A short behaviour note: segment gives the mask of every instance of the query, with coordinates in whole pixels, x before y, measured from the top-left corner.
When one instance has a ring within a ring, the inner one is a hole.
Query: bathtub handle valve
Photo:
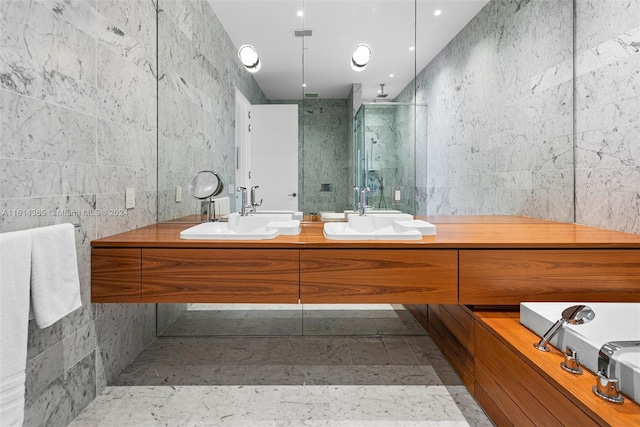
[[[583,371],[578,357],[578,352],[574,348],[570,346],[566,346],[565,353],[565,359],[560,365],[564,370],[573,374],[582,374]]]

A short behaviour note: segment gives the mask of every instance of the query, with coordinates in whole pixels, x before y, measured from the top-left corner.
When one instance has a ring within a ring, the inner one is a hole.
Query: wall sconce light
[[[246,44],[239,48],[238,55],[242,63],[247,70],[252,73],[255,73],[261,69],[261,63],[257,52],[253,46]]]
[[[351,65],[352,69],[358,72],[363,71],[366,67],[371,57],[372,53],[371,47],[366,44],[362,43],[357,45],[354,51],[352,56]]]

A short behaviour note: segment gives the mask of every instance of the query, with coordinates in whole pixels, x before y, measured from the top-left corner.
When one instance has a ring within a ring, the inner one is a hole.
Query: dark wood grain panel
[[[460,250],[460,303],[480,305],[485,304],[518,304],[523,301],[573,301],[577,298],[582,301],[613,301],[640,302],[640,250]]]
[[[538,425],[567,425],[596,426],[596,422],[586,414],[551,383],[533,370],[529,364],[508,348],[480,323],[476,323],[476,378],[478,382],[483,383],[483,378],[478,375],[480,365],[497,385],[507,391],[510,397],[526,415]],[[571,376],[560,369],[559,364],[553,367],[558,376]],[[532,343],[528,344],[533,348]]]
[[[451,250],[302,250],[300,262],[300,294],[302,303],[387,303],[408,304],[453,303],[457,302],[457,251]]]
[[[473,394],[474,390],[475,366],[474,357],[458,339],[453,335],[434,310],[437,305],[429,305],[429,334],[454,369],[458,374],[469,391]]]
[[[542,426],[557,426],[558,422],[554,419],[551,424],[535,424],[534,420],[531,420],[519,405],[511,396],[512,390],[505,389],[503,385],[499,384],[487,370],[483,363],[476,361],[476,378],[475,382],[476,386],[482,392],[477,396],[478,402],[482,405],[495,406],[503,416],[498,415],[497,419],[491,419],[498,425],[510,425],[518,427],[525,426],[533,427]],[[497,421],[503,417],[509,420],[504,424],[497,424]]]
[[[93,248],[91,255],[91,302],[96,303],[139,303],[141,299],[141,250],[130,248],[111,248],[107,249]]]
[[[492,394],[484,390],[481,384],[476,381],[474,387],[474,397],[479,404],[496,426],[500,427],[515,426],[513,424],[499,406],[492,398]]]
[[[180,249],[142,249],[142,301],[162,303],[180,302],[223,303],[288,303],[297,304],[299,299],[299,250],[256,250]]]
[[[445,325],[448,329],[472,356],[474,353],[474,322],[473,317],[458,305],[431,305],[430,307],[433,311]]]

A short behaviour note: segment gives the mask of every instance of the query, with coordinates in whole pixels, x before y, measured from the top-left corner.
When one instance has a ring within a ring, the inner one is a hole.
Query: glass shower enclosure
[[[355,116],[355,142],[354,146],[355,172],[354,183],[360,189],[368,187],[367,205],[374,210],[394,210],[417,215],[416,168],[427,164],[418,160],[419,146],[427,147],[419,142],[426,139],[426,105],[416,105],[412,103],[386,102],[368,102],[361,105]],[[357,209],[357,201],[354,196],[354,209]]]

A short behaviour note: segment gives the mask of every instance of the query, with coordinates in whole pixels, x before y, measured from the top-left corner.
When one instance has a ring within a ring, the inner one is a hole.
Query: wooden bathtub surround
[[[521,325],[518,311],[494,311],[472,310],[462,305],[429,305],[429,331],[432,338],[440,348],[476,399],[497,425],[538,426],[568,425],[593,426],[598,425],[627,426],[640,425],[640,405],[627,398],[622,405],[608,403],[594,395],[591,389],[596,380],[594,375],[586,370],[582,375],[573,375],[561,369],[559,364],[564,360],[563,353],[552,347],[549,353],[540,352],[532,346],[540,338]]]
[[[517,304],[523,300],[562,301],[640,301],[640,236],[571,224],[511,216],[481,216],[477,217],[424,217],[436,225],[438,234],[415,241],[338,241],[325,239],[322,232],[323,222],[304,223],[298,236],[279,236],[272,240],[252,241],[208,240],[181,240],[178,233],[194,224],[172,222],[154,225],[92,241],[92,302],[181,302],[350,303],[455,304]]]

